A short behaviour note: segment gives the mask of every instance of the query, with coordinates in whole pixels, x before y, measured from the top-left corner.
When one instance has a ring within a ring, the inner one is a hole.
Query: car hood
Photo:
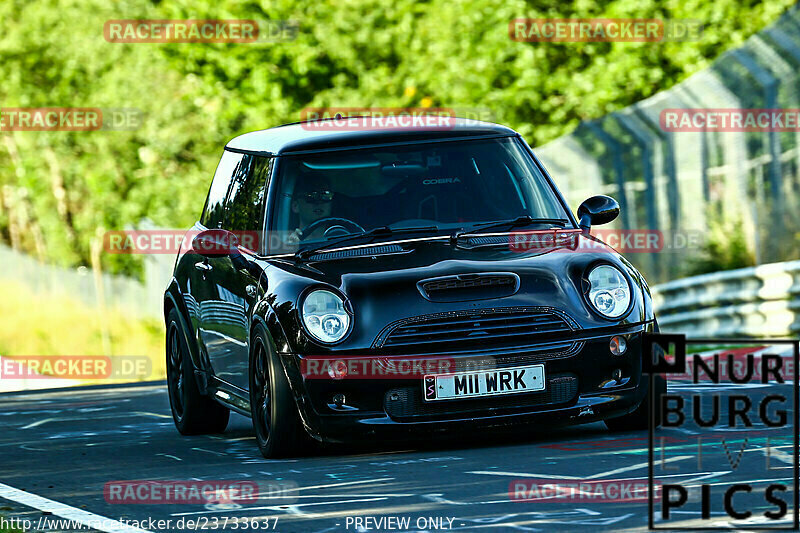
[[[335,254],[321,254],[304,263],[273,262],[268,271],[269,282],[277,296],[276,306],[282,309],[280,321],[295,321],[290,330],[299,325],[299,307],[305,294],[315,288],[333,288],[347,299],[353,314],[353,328],[349,336],[337,349],[348,348],[355,350],[369,349],[379,334],[387,325],[403,319],[444,312],[519,307],[544,307],[558,310],[567,316],[575,329],[599,328],[645,321],[647,312],[644,300],[645,287],[640,275],[626,259],[594,237],[580,234],[569,245],[530,249],[505,245],[467,248],[456,246],[445,240],[431,240],[391,246],[383,242],[373,254],[362,248],[350,248]],[[598,263],[613,264],[627,276],[632,286],[634,302],[630,313],[622,320],[608,321],[590,310],[584,296],[585,278],[588,269]],[[312,349],[301,330],[295,340],[300,350]]]

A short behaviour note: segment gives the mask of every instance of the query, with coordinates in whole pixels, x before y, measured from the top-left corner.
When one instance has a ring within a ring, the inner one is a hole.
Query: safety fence
[[[175,260],[175,256],[161,255],[144,256],[144,281],[128,277],[109,274],[101,271],[98,265],[91,267],[66,268],[43,263],[32,257],[0,244],[0,283],[7,282],[23,286],[39,294],[50,296],[62,295],[92,308],[121,310],[131,318],[161,317],[163,313],[163,295],[171,275],[171,270]]]
[[[724,52],[710,67],[693,75],[681,83],[650,98],[596,120],[582,122],[575,131],[535,149],[574,209],[587,197],[605,193],[618,199],[622,210],[616,228],[653,230],[671,233],[696,231],[707,236],[722,234],[722,246],[739,232],[752,261],[738,266],[793,260],[800,257],[800,128],[788,122],[755,123],[754,127],[722,128],[708,120],[699,128],[673,127],[663,119],[671,112],[684,117],[699,113],[778,110],[795,119],[800,108],[800,10],[796,5],[769,27],[749,38],[741,47]],[[663,282],[688,275],[693,258],[709,252],[700,245],[697,250],[685,250],[678,254],[639,254],[630,258],[654,282]]]

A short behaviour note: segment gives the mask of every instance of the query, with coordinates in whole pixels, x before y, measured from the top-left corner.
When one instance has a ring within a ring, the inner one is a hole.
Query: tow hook
[[[592,408],[588,406],[587,407],[583,407],[578,413],[578,417],[586,416],[590,416],[595,414]]]

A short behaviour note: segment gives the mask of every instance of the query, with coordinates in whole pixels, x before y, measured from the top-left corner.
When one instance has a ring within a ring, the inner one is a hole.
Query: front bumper
[[[642,324],[607,329],[595,332],[583,331],[574,350],[555,356],[540,353],[532,356],[517,356],[496,359],[496,368],[544,363],[547,386],[544,391],[468,399],[427,402],[422,399],[422,379],[335,379],[317,377],[309,380],[301,371],[304,357],[296,354],[281,356],[294,392],[300,414],[309,433],[318,440],[329,442],[355,441],[367,437],[391,439],[411,438],[436,431],[452,431],[531,424],[554,426],[592,422],[623,415],[636,409],[645,396],[641,370],[642,351],[641,334],[653,330],[653,321]],[[615,335],[626,335],[628,350],[618,357],[609,352],[609,339]],[[452,359],[474,360],[480,353],[458,355]],[[332,398],[341,394],[346,400],[343,405],[337,405]],[[616,380],[611,377],[615,371],[621,372],[623,378]]]

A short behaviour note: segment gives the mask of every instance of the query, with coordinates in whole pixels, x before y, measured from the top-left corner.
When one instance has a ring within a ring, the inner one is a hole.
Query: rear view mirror
[[[381,169],[382,176],[386,178],[404,178],[425,176],[427,173],[427,168],[419,163],[398,161],[388,165],[384,165]]]
[[[618,202],[610,196],[598,195],[589,198],[580,205],[577,212],[579,220],[579,225],[582,230],[588,231],[592,225],[600,225],[608,223],[616,219],[619,214],[620,210]]]

